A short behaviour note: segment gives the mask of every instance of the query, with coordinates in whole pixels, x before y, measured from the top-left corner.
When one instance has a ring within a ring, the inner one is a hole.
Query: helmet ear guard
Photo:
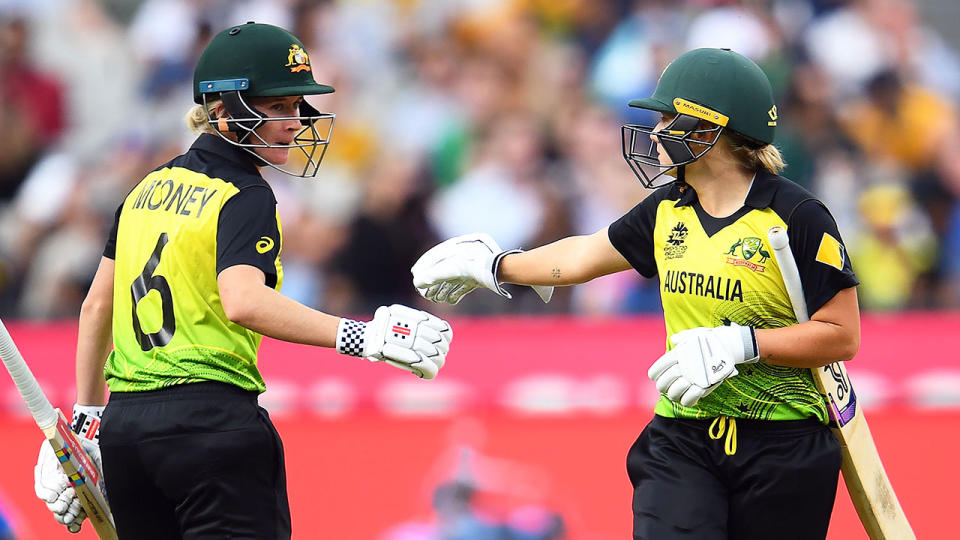
[[[715,145],[724,128],[719,125],[705,129],[698,129],[701,119],[686,114],[678,114],[669,124],[657,131],[654,126],[630,124],[623,125],[621,130],[623,156],[634,173],[644,186],[651,189],[663,186],[679,179],[668,176],[669,180],[656,182],[657,179],[675,169],[683,170],[683,166],[696,161]],[[671,162],[661,165],[655,137]],[[714,133],[713,139],[701,140],[693,136]],[[695,150],[691,145],[702,147]]]
[[[226,131],[233,132],[237,137],[237,142],[241,144],[247,141],[250,135],[265,122],[266,116],[247,104],[243,99],[238,90],[221,92],[220,97],[229,118],[211,119],[211,123],[216,122],[216,129],[222,133]]]

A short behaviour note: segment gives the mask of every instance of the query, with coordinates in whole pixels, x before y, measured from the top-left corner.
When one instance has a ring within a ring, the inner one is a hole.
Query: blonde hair
[[[746,167],[753,170],[761,167],[773,174],[779,174],[787,166],[778,149],[773,144],[768,144],[758,147],[739,135],[734,133],[726,132],[724,134],[728,139],[731,151],[740,161]]]
[[[207,103],[206,110],[203,105],[195,105],[185,114],[185,120],[188,127],[193,133],[199,135],[204,133],[215,134],[217,133],[215,129],[209,122],[211,118],[217,118],[216,111],[221,104],[221,100],[212,100]]]

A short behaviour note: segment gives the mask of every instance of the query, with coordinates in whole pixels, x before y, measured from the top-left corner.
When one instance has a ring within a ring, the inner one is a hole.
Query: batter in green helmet
[[[645,186],[657,188],[617,221],[591,235],[569,237],[529,251],[502,250],[483,233],[448,239],[427,252],[413,267],[414,283],[428,300],[453,303],[480,286],[506,296],[502,282],[545,287],[579,284],[604,275],[632,269],[648,278],[659,277],[666,332],[665,353],[659,358],[636,358],[638,373],[647,373],[661,393],[651,420],[627,453],[627,470],[633,486],[634,540],[824,539],[833,506],[841,460],[839,444],[827,426],[827,407],[812,381],[810,369],[853,358],[859,346],[859,316],[855,276],[833,217],[815,196],[778,174],[784,165],[772,142],[779,118],[768,79],[759,66],[731,50],[698,48],[675,59],[665,70],[653,95],[629,103],[661,114],[655,126],[623,125],[623,156]],[[778,264],[767,244],[767,231],[775,225],[788,228],[792,253],[798,265],[811,321],[797,324]],[[604,357],[584,358],[584,371],[603,372]]]
[[[199,136],[187,152],[152,170],[132,190],[119,207],[95,278],[81,310],[77,354],[77,404],[74,409],[74,428],[100,467],[120,539],[236,538],[283,539],[292,536],[282,443],[266,411],[258,406],[258,396],[266,387],[257,360],[262,336],[334,349],[344,354],[379,361],[431,380],[443,365],[452,335],[449,324],[428,313],[397,304],[377,308],[372,321],[364,322],[328,315],[281,295],[283,235],[273,191],[260,172],[269,166],[296,176],[315,176],[330,137],[334,115],[315,111],[302,96],[331,93],[333,88],[315,82],[308,51],[294,35],[274,25],[247,23],[217,33],[203,52],[194,71],[194,106],[187,115],[188,126]],[[35,489],[61,523],[78,532],[85,516],[49,445],[44,442],[38,461]],[[111,398],[104,409],[106,383]]]

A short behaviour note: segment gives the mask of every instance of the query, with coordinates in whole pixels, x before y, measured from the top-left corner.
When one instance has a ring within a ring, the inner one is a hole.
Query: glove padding
[[[342,318],[338,328],[337,349],[340,353],[367,358],[372,361],[383,361],[393,366],[409,371],[422,378],[433,379],[444,365],[452,337],[452,330],[449,323],[429,313],[401,305],[396,304],[389,306],[381,306],[376,310],[373,320],[367,323]]]
[[[522,252],[518,249],[502,250],[492,237],[483,233],[472,233],[451,238],[435,246],[422,255],[412,267],[413,283],[423,297],[434,302],[456,304],[468,293],[479,287],[483,287],[509,299],[513,296],[502,288],[496,277],[500,262],[506,255]],[[545,303],[550,301],[553,291],[552,286],[531,286]]]
[[[69,481],[63,471],[50,443],[44,439],[41,446],[34,472],[36,495],[45,503],[57,522],[65,525],[69,532],[76,533],[80,531],[86,514]],[[98,470],[102,470],[102,462],[98,442],[99,421],[103,407],[74,405],[74,429],[83,448],[87,453]]]
[[[759,358],[754,328],[732,324],[714,328],[699,327],[675,333],[670,339],[673,348],[658,359],[648,370],[648,375],[656,384],[658,390],[672,400],[686,406],[693,406],[726,379],[738,375],[736,364],[757,362]]]

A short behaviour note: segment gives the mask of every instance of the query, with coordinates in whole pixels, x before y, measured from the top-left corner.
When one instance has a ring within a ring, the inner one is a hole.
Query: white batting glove
[[[36,496],[45,502],[57,522],[65,525],[69,532],[78,533],[86,516],[81,504],[61,467],[58,459],[48,441],[43,441],[34,471]],[[103,407],[75,405],[73,412],[73,428],[82,446],[98,469],[103,468],[99,448],[99,428]]]
[[[483,233],[472,233],[451,238],[435,246],[422,255],[411,269],[413,276],[413,283],[423,297],[434,302],[456,304],[468,293],[479,287],[487,288],[506,298],[512,298],[511,294],[502,288],[496,277],[500,262],[506,255],[522,252],[518,249],[502,250],[492,237]],[[550,301],[554,287],[546,286],[532,286],[545,303]]]
[[[395,304],[390,306],[381,306],[376,310],[373,320],[366,323],[344,318],[340,321],[337,334],[337,351],[343,354],[368,358],[372,361],[383,361],[390,365],[409,371],[422,378],[433,379],[443,366],[452,338],[452,330],[449,323],[427,312]]]
[[[673,348],[658,359],[648,370],[648,375],[656,384],[657,389],[673,401],[677,401],[686,406],[692,406],[718,386],[723,380],[738,375],[737,364],[758,362],[759,358],[754,328],[732,324],[714,328],[700,327],[679,332],[670,337]]]

